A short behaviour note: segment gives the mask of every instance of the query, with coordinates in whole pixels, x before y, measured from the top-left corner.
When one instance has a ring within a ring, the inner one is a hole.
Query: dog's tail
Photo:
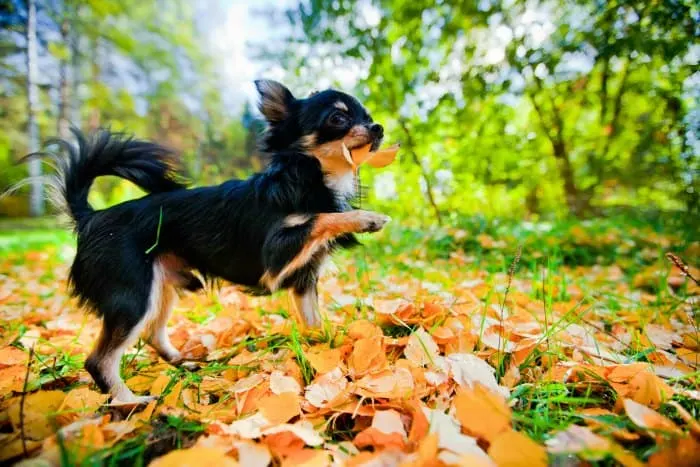
[[[154,143],[136,140],[122,133],[116,133],[103,129],[97,131],[88,137],[76,129],[71,129],[77,141],[77,147],[62,139],[54,139],[47,141],[46,146],[58,146],[64,150],[60,153],[50,153],[42,152],[29,154],[22,161],[36,157],[49,156],[55,164],[56,174],[48,184],[53,191],[50,201],[71,216],[77,226],[94,211],[88,202],[88,194],[94,180],[100,176],[113,175],[130,181],[149,193],[165,192],[185,188],[185,182],[175,169],[175,160],[171,151]]]

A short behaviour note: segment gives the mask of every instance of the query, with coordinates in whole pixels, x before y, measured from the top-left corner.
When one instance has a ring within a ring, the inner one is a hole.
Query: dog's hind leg
[[[159,314],[163,300],[164,283],[162,271],[156,262],[151,276],[145,272],[142,281],[131,284],[119,284],[128,289],[128,295],[115,289],[106,302],[100,308],[103,319],[103,326],[96,345],[86,361],[85,366],[101,390],[110,393],[115,401],[130,403],[143,403],[155,398],[148,396],[135,396],[120,377],[120,363],[124,352],[133,345]]]
[[[148,304],[156,308],[147,314],[151,319],[146,326],[146,339],[150,346],[167,362],[173,365],[179,365],[191,370],[198,368],[197,364],[193,362],[185,362],[179,350],[172,345],[167,332],[167,323],[174,307],[177,301],[177,292],[172,280],[172,276],[169,272],[164,264],[156,263],[154,266],[154,278],[153,287],[160,287],[160,301],[154,302]]]
[[[154,399],[149,396],[135,396],[122,379],[120,373],[120,363],[124,352],[136,342],[145,325],[144,315],[135,320],[128,310],[120,319],[114,319],[119,310],[113,310],[113,313],[106,314],[100,335],[93,350],[87,359],[85,365],[86,369],[91,375],[98,386],[103,392],[109,392],[115,401],[127,403],[144,403]]]
[[[301,288],[296,287],[289,289],[290,306],[293,311],[300,319],[303,325],[311,327],[318,327],[321,325],[322,317],[319,310],[317,286],[314,280],[314,284]]]

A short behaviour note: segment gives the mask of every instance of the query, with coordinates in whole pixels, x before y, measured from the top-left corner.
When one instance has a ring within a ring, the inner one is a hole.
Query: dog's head
[[[343,145],[350,150],[371,144],[374,151],[381,145],[383,135],[383,127],[374,122],[365,108],[353,96],[334,90],[328,90],[315,93],[306,98],[298,99],[282,84],[269,80],[257,80],[255,84],[260,95],[259,108],[268,123],[268,128],[263,141],[263,150],[271,152],[293,149],[298,150],[318,159],[324,172],[331,183],[338,186],[333,188],[347,194],[351,189],[354,194],[354,173],[343,153]]]

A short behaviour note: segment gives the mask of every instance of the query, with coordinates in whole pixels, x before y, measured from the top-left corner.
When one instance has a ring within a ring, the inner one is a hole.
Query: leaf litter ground
[[[0,241],[0,315],[0,462],[42,459],[42,465],[300,465],[490,465],[517,466],[598,464],[603,465],[696,465],[700,462],[698,310],[700,286],[664,257],[671,250],[689,262],[687,273],[697,278],[700,243],[692,238],[609,222],[554,225],[530,224],[508,227],[475,223],[446,230],[422,231],[396,228],[367,239],[368,246],[337,256],[335,271],[326,271],[321,282],[321,299],[328,316],[321,330],[302,330],[288,318],[286,296],[249,297],[226,285],[215,294],[183,294],[169,326],[172,340],[188,357],[202,361],[196,373],[167,366],[145,344],[133,349],[122,361],[122,373],[132,391],[159,397],[145,407],[116,406],[98,392],[81,365],[100,328],[96,319],[77,310],[74,300],[67,297],[65,278],[75,248],[63,233],[51,241]]]

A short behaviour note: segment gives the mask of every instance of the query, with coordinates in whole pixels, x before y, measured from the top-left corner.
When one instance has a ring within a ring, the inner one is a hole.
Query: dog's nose
[[[379,124],[372,124],[369,129],[371,134],[374,138],[382,138],[383,136],[383,127]]]

